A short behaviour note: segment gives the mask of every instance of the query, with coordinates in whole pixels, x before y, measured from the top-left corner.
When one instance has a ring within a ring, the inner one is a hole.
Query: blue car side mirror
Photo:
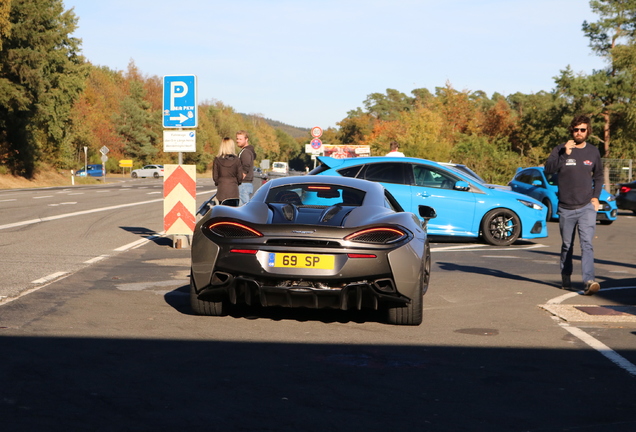
[[[463,191],[467,191],[470,189],[470,185],[465,181],[460,180],[455,183],[454,188],[456,190]]]

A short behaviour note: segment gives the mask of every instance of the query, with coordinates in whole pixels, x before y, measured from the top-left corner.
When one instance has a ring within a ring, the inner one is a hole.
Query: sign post
[[[102,177],[105,184],[106,170],[106,163],[108,159],[107,152],[108,154],[109,150],[108,147],[104,146],[100,149],[100,153],[102,154],[101,158],[102,164]],[[86,170],[86,172],[88,176],[88,172]]]
[[[196,165],[183,165],[182,152],[196,152],[196,134],[194,130],[182,130],[186,128],[196,128],[198,124],[197,81],[195,75],[168,75],[163,77],[163,128],[177,130],[164,130],[164,152],[178,152],[178,165],[165,165],[164,186],[164,227],[167,234],[173,234],[173,246],[180,248],[184,239],[189,245],[194,228],[196,205]]]

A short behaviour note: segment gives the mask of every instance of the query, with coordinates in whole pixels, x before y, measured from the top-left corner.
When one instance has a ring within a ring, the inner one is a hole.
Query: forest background
[[[517,167],[541,165],[553,147],[568,139],[567,127],[574,114],[585,113],[593,119],[593,134],[589,140],[600,148],[603,158],[632,159],[636,156],[636,105],[634,80],[636,75],[636,0],[592,0],[589,4],[599,21],[582,23],[582,30],[589,40],[590,49],[605,60],[606,68],[586,74],[573,72],[568,65],[554,79],[555,89],[532,94],[488,95],[482,91],[457,90],[448,82],[432,90],[417,88],[408,95],[393,89],[368,95],[362,106],[352,110],[333,128],[326,129],[321,139],[325,144],[369,144],[373,155],[385,155],[390,141],[397,140],[406,156],[466,164],[491,183],[508,183]],[[84,166],[84,147],[88,148],[88,163],[101,163],[99,149],[105,146],[110,150],[106,168],[110,172],[121,172],[117,161],[132,158],[135,169],[149,163],[177,163],[177,153],[163,153],[162,130],[162,77],[144,75],[131,59],[126,72],[92,64],[81,55],[81,41],[73,36],[79,19],[72,10],[64,10],[63,0],[0,0],[0,174],[32,179],[45,172],[67,172]],[[291,168],[303,171],[314,164],[304,151],[311,138],[310,131],[268,119],[261,115],[237,113],[231,106],[215,99],[199,103],[196,152],[183,154],[183,164],[196,164],[199,173],[209,169],[223,136],[234,137],[237,130],[247,130],[257,153],[257,160],[288,160]]]

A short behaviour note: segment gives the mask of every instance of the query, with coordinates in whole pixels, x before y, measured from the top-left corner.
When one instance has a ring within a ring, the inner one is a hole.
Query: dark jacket
[[[598,148],[588,143],[582,149],[574,148],[571,155],[567,155],[563,144],[554,148],[545,164],[544,171],[546,175],[558,172],[558,190],[559,206],[568,209],[576,209],[581,208],[589,204],[592,198],[599,198],[603,184],[603,167]]]
[[[225,155],[224,157],[215,157],[213,164],[213,179],[217,189],[216,199],[220,202],[226,199],[239,198],[239,185],[243,179],[243,172],[240,159],[234,155]]]
[[[248,183],[252,182],[254,174],[253,170],[254,166],[254,162],[256,155],[254,148],[250,145],[248,145],[239,151],[239,157],[241,160],[244,174],[245,172],[245,177],[243,180],[244,183]]]

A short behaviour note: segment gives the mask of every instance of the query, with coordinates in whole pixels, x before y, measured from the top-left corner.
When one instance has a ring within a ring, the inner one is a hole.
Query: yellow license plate
[[[269,267],[296,268],[333,270],[335,265],[335,255],[302,254],[280,253],[270,253],[268,263]]]

